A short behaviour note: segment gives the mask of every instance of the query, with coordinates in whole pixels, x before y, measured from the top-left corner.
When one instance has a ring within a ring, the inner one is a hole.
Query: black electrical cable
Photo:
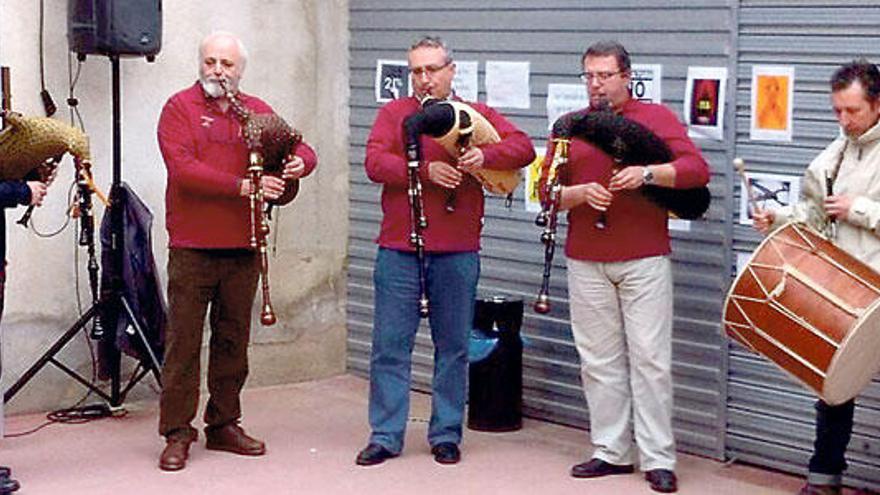
[[[119,413],[114,412],[108,405],[102,403],[56,410],[46,414],[47,421],[46,421],[31,429],[20,432],[4,434],[4,438],[17,438],[33,434],[50,425],[55,424],[81,424],[110,417],[123,416],[128,412],[121,408]]]
[[[45,22],[44,5],[44,0],[40,0],[39,27],[39,60],[40,68],[41,90],[40,94],[46,115],[50,117],[56,113],[57,107],[46,87],[45,78],[44,49],[44,26]]]

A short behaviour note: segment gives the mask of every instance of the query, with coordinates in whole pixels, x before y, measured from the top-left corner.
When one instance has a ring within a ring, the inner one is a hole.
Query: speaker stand
[[[105,400],[113,407],[120,407],[130,390],[150,371],[161,387],[160,364],[122,289],[124,234],[124,190],[121,186],[121,127],[120,62],[118,54],[110,54],[109,58],[111,63],[112,88],[113,149],[112,185],[110,192],[111,234],[111,272],[108,278],[108,290],[18,379],[4,394],[4,403],[9,402],[45,365],[50,363]],[[121,352],[115,342],[115,321],[112,330],[103,335],[103,339],[113,339],[107,346],[105,357],[109,362],[110,374],[110,389],[109,394],[58,360],[56,356],[93,318],[97,326],[100,315],[110,313],[115,314],[123,310],[131,326],[128,332],[138,337],[140,345],[149,358],[146,366],[140,361],[123,389],[121,374]],[[93,231],[90,257],[94,253]]]

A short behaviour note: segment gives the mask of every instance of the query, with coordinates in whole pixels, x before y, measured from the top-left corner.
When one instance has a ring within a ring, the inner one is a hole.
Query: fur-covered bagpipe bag
[[[0,131],[0,180],[19,180],[24,178],[37,168],[52,160],[57,161],[66,153],[70,153],[78,163],[88,163],[90,159],[89,143],[88,138],[82,131],[59,120],[45,117],[26,117],[14,112],[5,112],[7,127]]]
[[[558,137],[571,137],[580,138],[594,145],[610,156],[619,166],[660,164],[672,161],[674,157],[668,145],[645,126],[617,114],[609,110],[596,110],[586,109],[562,116],[554,125],[554,134]],[[641,187],[642,193],[657,204],[673,213],[678,218],[690,220],[702,217],[708,209],[711,195],[707,187],[684,189],[675,189],[649,185]]]

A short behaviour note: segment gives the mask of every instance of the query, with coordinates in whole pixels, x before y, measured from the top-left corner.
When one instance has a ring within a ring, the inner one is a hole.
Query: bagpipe
[[[470,105],[458,101],[429,99],[422,103],[424,111],[434,124],[426,129],[431,137],[454,157],[458,157],[468,146],[476,146],[499,143],[501,139],[498,133],[489,121]],[[481,167],[469,173],[479,181],[485,190],[493,194],[504,195],[512,193],[522,181],[522,173],[520,169],[510,170],[494,170]]]
[[[540,314],[548,314],[551,308],[549,296],[549,285],[552,262],[555,251],[558,216],[562,186],[559,182],[559,175],[568,163],[570,140],[567,129],[563,128],[558,119],[553,128],[554,140],[554,153],[550,164],[544,168],[542,175],[544,179],[544,190],[542,208],[535,220],[536,225],[543,228],[541,240],[545,247],[542,285],[533,307],[534,311]]]
[[[225,79],[220,79],[219,83],[230,106],[242,127],[242,135],[249,151],[248,177],[251,182],[249,201],[251,218],[250,227],[250,245],[260,255],[260,271],[262,298],[261,323],[265,326],[272,326],[277,320],[271,301],[268,274],[268,238],[269,230],[268,217],[272,205],[285,205],[293,201],[299,190],[299,180],[286,180],[284,193],[278,198],[273,200],[265,199],[262,188],[262,175],[267,174],[281,176],[285,164],[302,140],[302,135],[275,113],[258,114],[247,109]]]
[[[4,67],[0,72],[0,86],[3,96],[0,114],[3,118],[3,127],[0,131],[0,180],[34,180],[43,182],[48,186],[53,183],[58,171],[58,165],[66,153],[72,155],[75,167],[75,179],[78,193],[76,203],[68,210],[71,216],[79,217],[81,229],[78,244],[87,247],[89,260],[88,265],[89,279],[93,302],[98,301],[98,267],[95,255],[94,228],[94,218],[92,194],[96,194],[106,207],[110,205],[105,195],[101,193],[95,185],[91,169],[91,157],[88,137],[82,130],[55,119],[44,117],[27,117],[12,111],[11,106],[9,70]],[[17,223],[27,228],[35,205],[30,205]],[[101,325],[96,324],[93,336],[98,337],[102,335]]]
[[[675,157],[667,144],[644,125],[608,110],[594,110],[586,109],[564,115],[560,127],[569,129],[569,136],[582,139],[594,145],[611,157],[620,168],[632,165],[645,165],[667,163],[673,161]],[[645,184],[639,191],[651,200],[680,219],[692,220],[702,217],[708,209],[711,199],[711,195],[707,187],[676,189]]]
[[[404,119],[403,130],[408,172],[408,196],[411,212],[410,244],[415,250],[419,266],[419,282],[420,286],[419,309],[421,317],[427,317],[429,313],[424,264],[424,243],[423,232],[428,227],[423,203],[422,186],[418,171],[422,159],[421,136],[426,135],[432,138],[452,156],[458,158],[471,146],[497,143],[501,141],[500,136],[489,121],[471,106],[462,102],[436,99],[428,97],[422,100],[420,110]],[[491,193],[510,196],[522,180],[521,170],[493,170],[481,167],[468,172],[480,182],[485,190]],[[455,189],[447,192],[446,211],[455,211]]]
[[[449,100],[439,100],[429,97],[421,102],[422,110],[417,114],[422,123],[422,133],[431,137],[453,157],[458,158],[471,146],[500,143],[501,139],[497,131],[487,119],[471,106],[464,102]],[[489,193],[510,197],[522,180],[522,173],[521,169],[509,170],[496,170],[480,167],[469,172],[482,186]],[[450,211],[454,211],[455,191],[451,190],[447,199],[446,208]]]
[[[105,196],[96,188],[91,171],[91,157],[88,137],[82,130],[55,119],[46,117],[30,117],[12,111],[10,107],[8,71],[3,73],[2,84],[4,97],[1,112],[5,125],[0,132],[0,180],[36,180],[51,185],[57,173],[58,164],[67,152],[73,157],[77,182],[83,191],[87,192],[86,198],[94,191],[106,206],[108,202]],[[27,227],[33,208],[32,204],[17,223]],[[84,220],[90,221],[90,211],[83,211],[81,206],[79,212]]]
[[[551,163],[544,163],[542,169],[542,208],[535,220],[536,225],[543,228],[541,240],[545,247],[545,260],[542,285],[533,307],[537,313],[544,314],[550,312],[549,285],[550,271],[555,250],[557,218],[562,187],[558,178],[568,161],[570,139],[577,138],[589,142],[613,159],[618,168],[634,165],[645,165],[667,163],[675,159],[668,145],[645,126],[615,113],[608,109],[587,109],[564,114],[553,124],[554,152]],[[708,209],[711,195],[707,187],[676,189],[645,184],[638,190],[641,194],[679,218],[691,220],[702,217]],[[606,221],[605,216],[601,214],[596,227],[604,228]]]

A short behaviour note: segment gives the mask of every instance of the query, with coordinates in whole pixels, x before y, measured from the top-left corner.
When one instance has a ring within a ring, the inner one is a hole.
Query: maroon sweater
[[[412,250],[409,240],[411,229],[411,214],[407,191],[408,187],[407,164],[402,126],[405,118],[419,110],[420,106],[416,98],[408,97],[389,102],[380,109],[367,142],[365,166],[368,178],[383,185],[381,201],[384,214],[377,242],[380,246],[398,250]],[[446,198],[445,190],[428,180],[426,163],[439,160],[454,165],[457,159],[451,156],[430,137],[422,136],[421,140],[423,160],[420,172],[423,191],[423,203],[428,225],[424,233],[426,252],[462,252],[479,250],[484,207],[482,186],[468,173],[457,189],[455,211],[450,213],[443,208]],[[484,167],[490,169],[517,169],[527,165],[535,158],[534,149],[528,136],[494,110],[483,104],[467,102],[490,122],[501,137],[501,143],[479,146],[484,154]]]
[[[240,184],[246,174],[248,162],[248,149],[241,136],[241,127],[231,108],[223,113],[214,100],[206,98],[200,86],[196,84],[172,96],[163,108],[158,125],[158,141],[167,168],[166,221],[170,248],[249,248],[250,228],[249,202],[247,197],[240,196]],[[301,142],[295,153],[305,161],[305,176],[313,171],[317,162],[316,153],[306,144]],[[244,106],[258,113],[272,113],[271,107],[258,98],[242,94],[240,98]]]
[[[600,213],[586,203],[571,209],[568,214],[569,224],[565,249],[566,256],[574,259],[605,262],[622,261],[667,254],[671,252],[667,210],[648,199],[637,190],[617,192],[605,215],[607,227],[603,230],[594,227]],[[692,188],[706,185],[710,177],[709,169],[700,152],[686,134],[686,130],[673,113],[664,106],[631,100],[623,105],[620,114],[645,126],[668,144],[675,158],[672,164],[676,170],[675,188]],[[561,184],[569,185],[597,182],[607,187],[615,166],[613,160],[596,146],[576,137],[571,142],[569,150],[569,164],[558,174]],[[553,155],[552,143],[545,159],[549,160]]]

